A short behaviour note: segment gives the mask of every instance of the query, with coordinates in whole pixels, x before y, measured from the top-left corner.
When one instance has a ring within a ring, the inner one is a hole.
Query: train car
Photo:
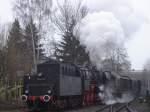
[[[127,76],[121,76],[121,77],[117,79],[116,90],[120,95],[121,98],[123,96],[121,95],[127,94],[133,97],[133,98],[138,97],[140,96],[141,90],[141,82],[138,80],[131,78]]]
[[[132,82],[132,94],[136,96],[140,96],[141,94],[141,82],[142,81],[138,80],[133,79]]]
[[[131,78],[127,76],[121,76],[117,78],[116,85],[116,90],[115,90],[118,95],[118,96],[122,97],[123,94],[127,94],[133,96],[134,97],[138,97],[140,95],[141,89],[141,82],[138,80]]]
[[[139,80],[134,79],[128,76],[124,76],[119,74],[120,73],[110,72],[105,72],[105,80],[103,84],[105,88],[104,90],[108,90],[108,89],[112,91],[109,91],[111,95],[115,98],[123,98],[121,97],[125,94],[128,94],[134,97],[136,97],[140,95],[141,89],[141,81]]]
[[[131,92],[132,88],[132,79],[128,77],[124,76],[120,76],[122,77],[118,77],[116,81],[116,91],[119,96],[122,97],[122,94],[129,93]]]

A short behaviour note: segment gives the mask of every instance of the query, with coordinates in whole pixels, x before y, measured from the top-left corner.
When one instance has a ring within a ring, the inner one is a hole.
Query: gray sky
[[[133,68],[138,69],[142,69],[144,64],[150,57],[150,13],[150,0],[86,0],[86,2],[90,10],[90,13],[97,12],[102,12],[100,11],[112,13],[117,20],[119,21],[122,26],[126,38],[126,42],[125,44],[127,48],[130,59],[132,63]],[[13,17],[12,11],[12,0],[1,0],[0,3],[0,23],[12,21]]]
[[[12,0],[1,0],[0,3],[0,21],[1,23],[11,21],[13,17],[12,14]]]

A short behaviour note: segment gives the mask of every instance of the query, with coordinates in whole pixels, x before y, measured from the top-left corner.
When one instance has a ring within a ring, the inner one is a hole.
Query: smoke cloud
[[[95,12],[87,15],[82,21],[80,25],[80,37],[81,44],[85,45],[87,49],[88,53],[89,51],[91,61],[99,68],[101,68],[101,60],[108,56],[108,52],[109,54],[111,51],[119,46],[123,45],[123,44],[125,40],[125,34],[122,26],[119,20],[115,18],[114,14],[110,12],[106,12],[103,11],[99,12]]]
[[[86,3],[89,9],[89,14],[81,21],[80,30],[81,35],[80,37],[81,43],[87,47],[87,51],[89,51],[91,59],[96,65],[100,67],[100,63],[97,63],[105,57],[107,52],[105,52],[111,50],[105,47],[108,45],[106,44],[110,45],[109,42],[111,42],[111,46],[109,47],[115,48],[116,46],[125,46],[128,50],[129,56],[132,61],[133,67],[140,68],[136,66],[134,65],[142,65],[147,58],[150,51],[148,51],[149,53],[142,51],[138,51],[140,50],[135,48],[139,46],[134,47],[135,40],[138,38],[143,38],[147,34],[149,34],[146,29],[150,28],[150,25],[146,25],[150,23],[150,17],[148,17],[148,12],[146,11],[150,8],[148,8],[148,3],[150,3],[148,0],[138,0],[140,1],[132,0],[127,0],[123,1],[119,0],[86,0],[85,4]],[[140,59],[137,59],[137,55],[134,54],[135,51],[139,56],[140,52],[141,52],[147,56],[147,57],[141,57],[142,61],[137,61]],[[141,46],[138,48],[145,48],[145,46]],[[130,42],[130,40],[133,40],[134,42]],[[142,42],[143,40],[142,41],[138,41],[138,43]]]
[[[102,102],[108,105],[112,105],[116,103],[127,103],[133,100],[135,97],[134,95],[129,92],[131,91],[126,92],[128,91],[124,92],[123,93],[122,91],[121,96],[114,95],[114,93],[118,92],[114,86],[114,82],[110,81],[105,85],[100,85],[99,88],[100,92],[99,93],[99,97],[101,98]]]

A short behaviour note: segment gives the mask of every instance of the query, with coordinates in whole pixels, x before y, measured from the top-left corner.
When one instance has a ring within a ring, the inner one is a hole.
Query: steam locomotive
[[[104,92],[99,87],[102,85],[107,85],[111,80],[115,91],[115,95],[122,94],[122,92],[125,92],[132,91],[134,95],[137,95],[140,91],[140,86],[141,86],[139,81],[133,80],[130,78],[120,76],[118,77],[112,73],[108,71],[98,71],[96,68],[92,67],[83,67],[73,64],[74,63],[59,62],[52,60],[50,60],[37,66],[37,74],[33,75],[28,75],[24,76],[23,85],[23,92],[22,99],[27,105],[29,109],[29,110],[48,109],[59,109],[70,108],[85,105],[92,105],[97,104],[102,102],[102,98],[98,96],[100,92]]]

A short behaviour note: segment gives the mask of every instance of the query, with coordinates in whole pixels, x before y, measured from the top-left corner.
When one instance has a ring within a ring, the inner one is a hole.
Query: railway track
[[[47,111],[35,111],[38,112],[138,112],[132,109],[132,106],[133,108],[132,104],[137,101],[137,98],[128,103],[117,104],[111,105],[100,105],[89,107],[78,108],[69,110],[51,111],[53,110],[49,111],[51,110]],[[21,108],[17,111],[14,111],[15,112],[30,112],[26,109],[28,108],[23,107],[25,108]],[[10,111],[10,112],[14,112],[12,111]]]
[[[108,105],[95,111],[95,112],[138,112],[136,110],[132,109],[132,105],[131,107],[132,103],[133,103],[138,100],[137,99],[137,98],[127,103],[118,104]],[[125,111],[125,110],[126,110],[127,111]]]

